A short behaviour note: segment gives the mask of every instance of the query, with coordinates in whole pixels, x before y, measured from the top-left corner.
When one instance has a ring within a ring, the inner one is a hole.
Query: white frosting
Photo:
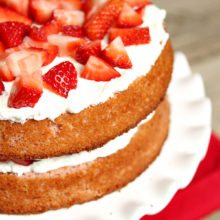
[[[147,118],[143,120],[134,128],[110,141],[104,145],[100,148],[90,151],[84,151],[79,153],[57,157],[54,157],[37,161],[28,166],[23,166],[10,161],[6,162],[0,162],[0,173],[14,173],[18,175],[22,175],[23,174],[32,172],[37,173],[43,173],[60,168],[68,166],[74,166],[93,161],[99,158],[103,158],[115,153],[121,149],[127,146],[134,135],[137,131],[140,126],[145,123],[152,118],[154,113],[151,113]]]
[[[152,67],[161,53],[170,35],[164,30],[163,23],[166,16],[166,12],[152,5],[145,8],[144,23],[141,25],[150,27],[151,43],[144,45],[139,45],[126,47],[126,49],[133,65],[132,69],[122,69],[116,68],[120,73],[122,77],[114,79],[109,82],[97,82],[83,79],[78,76],[78,85],[76,90],[71,90],[67,99],[61,97],[45,89],[41,98],[34,108],[30,108],[28,107],[19,109],[9,108],[7,105],[8,99],[12,85],[12,83],[5,83],[5,92],[0,97],[0,120],[9,120],[14,122],[23,123],[28,119],[41,120],[48,118],[48,119],[53,120],[62,114],[68,112],[73,113],[77,113],[90,106],[99,104],[106,101],[116,93],[127,89],[130,84],[139,77],[145,75]],[[73,62],[79,74],[83,66],[70,58],[63,57],[61,58],[57,58],[49,65],[43,68],[44,73],[55,65],[67,60]],[[104,40],[102,44],[105,44]]]

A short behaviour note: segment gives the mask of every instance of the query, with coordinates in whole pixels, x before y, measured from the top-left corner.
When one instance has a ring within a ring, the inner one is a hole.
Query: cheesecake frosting
[[[166,16],[166,11],[158,8],[154,5],[148,5],[145,9],[143,18],[144,22],[141,26],[150,28],[151,43],[143,45],[127,46],[126,49],[128,54],[133,65],[132,69],[125,69],[115,68],[122,76],[107,82],[98,82],[84,79],[78,76],[78,80],[77,89],[71,90],[67,99],[59,96],[45,89],[38,103],[32,108],[27,107],[19,109],[9,108],[7,104],[10,92],[12,86],[12,82],[4,83],[5,87],[5,91],[0,97],[0,120],[9,120],[13,122],[22,123],[29,119],[40,120],[49,119],[54,120],[62,114],[67,112],[72,113],[77,113],[87,108],[101,103],[106,101],[118,92],[126,90],[132,82],[133,82],[139,77],[146,75],[151,69],[160,55],[169,38],[169,34],[164,30],[164,20]],[[60,63],[67,60],[73,63],[79,75],[83,67],[84,66],[69,57],[58,57],[50,64],[42,68],[42,72],[45,73],[51,68]],[[102,42],[103,49],[106,44],[106,37]]]

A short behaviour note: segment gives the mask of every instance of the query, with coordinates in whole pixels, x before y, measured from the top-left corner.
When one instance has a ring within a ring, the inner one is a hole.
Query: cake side
[[[169,40],[155,64],[147,75],[139,78],[133,83],[129,87],[126,91],[119,92],[114,97],[103,103],[86,109],[77,114],[64,114],[59,117],[53,122],[49,120],[36,121],[32,120],[27,121],[25,124],[15,123],[8,121],[0,121],[1,150],[0,155],[0,160],[18,159],[37,159],[74,153],[84,150],[91,150],[101,146],[113,138],[127,131],[131,128],[138,124],[138,122],[144,118],[154,110],[165,96],[172,75],[173,55],[172,47]]]
[[[44,212],[48,210],[62,208],[96,199],[121,188],[133,180],[142,172],[146,169],[159,153],[168,134],[169,120],[169,105],[167,101],[163,101],[160,105],[152,119],[148,122],[140,127],[128,145],[124,149],[120,150],[116,153],[104,158],[100,158],[92,162],[73,167],[66,167],[42,174],[31,173],[20,176],[12,174],[0,174],[0,212],[14,214],[23,214]]]

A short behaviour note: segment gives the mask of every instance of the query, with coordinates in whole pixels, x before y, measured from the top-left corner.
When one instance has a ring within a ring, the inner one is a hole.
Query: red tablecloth
[[[219,209],[220,211],[220,140],[213,133],[211,138],[208,152],[205,158],[200,165],[196,174],[193,180],[189,186],[185,189],[178,192],[167,207],[163,211],[156,215],[143,217],[141,220],[197,220],[210,214],[215,211]]]

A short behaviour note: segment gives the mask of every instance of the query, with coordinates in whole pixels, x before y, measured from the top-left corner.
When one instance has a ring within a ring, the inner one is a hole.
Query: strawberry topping
[[[23,40],[24,37],[28,34],[29,30],[30,27],[22,23],[18,22],[2,22],[4,23],[0,23],[0,40],[2,41],[6,48],[15,47],[21,44]]]
[[[27,16],[28,14],[29,4],[29,0],[0,0],[0,4],[1,4],[8,7],[21,14]]]
[[[122,11],[119,17],[117,22],[117,26],[122,27],[134,27],[142,24],[143,23],[142,16],[133,9],[127,4],[125,3]]]
[[[142,28],[112,28],[110,31],[109,36],[109,40],[110,42],[119,36],[120,36],[125,46],[143,44],[148,44],[150,41],[150,36],[149,29],[148,27],[144,27]]]
[[[145,6],[149,4],[150,4],[152,3],[148,0],[125,0],[130,6],[140,8]]]
[[[0,79],[0,95],[2,95],[3,91],[4,93],[5,88],[3,83]]]
[[[30,34],[29,36],[33,39],[37,41],[45,41],[45,42],[47,41],[47,37],[50,35],[54,34],[58,34],[60,32],[61,28],[59,24],[55,21],[50,21],[52,22],[49,22],[45,24],[41,27],[39,27],[33,26],[31,29]]]
[[[123,0],[109,0],[101,7],[97,9],[97,10],[86,22],[84,26],[84,29],[87,36],[92,40],[101,39],[105,36],[109,29],[117,18],[118,18],[122,10],[123,6]]]
[[[149,27],[137,27],[143,23],[143,14],[146,5],[150,4],[149,0],[109,0],[105,1],[93,0],[0,0],[0,20],[0,96],[4,90],[4,82],[14,81],[8,101],[8,106],[12,108],[34,107],[42,95],[44,87],[62,97],[67,98],[71,90],[76,89],[77,85],[77,73],[73,64],[69,61],[63,62],[55,66],[42,76],[41,68],[46,65],[50,64],[57,56],[70,56],[84,66],[79,74],[83,79],[98,81],[109,81],[122,75],[113,67],[125,68],[124,69],[132,68],[132,63],[126,50],[126,46],[142,44],[148,44],[150,41]],[[25,160],[12,160],[20,165],[29,165],[33,161]],[[108,37],[109,43],[103,51],[101,41],[104,37]]]
[[[25,166],[28,166],[30,165],[35,161],[29,160],[15,159],[14,159],[12,161],[17,164]]]
[[[113,66],[119,67],[122,68],[131,68],[132,66],[132,64],[124,46],[124,45],[120,37],[118,37],[110,43],[105,49],[102,53],[105,60]]]
[[[97,41],[88,42],[88,43],[81,46],[76,50],[76,53],[74,57],[76,60],[82,64],[85,64],[88,60],[91,55],[98,56],[102,55],[101,54],[101,41],[99,40],[95,40]]]
[[[30,13],[35,21],[38,23],[45,23],[49,21],[52,18],[53,12],[58,6],[58,5],[55,1],[39,0],[30,0]]]
[[[0,79],[7,82],[12,81],[16,78],[15,77],[9,69],[5,61],[0,61]]]
[[[45,84],[46,87],[59,95],[63,97],[67,98],[70,90],[75,89],[76,89],[77,85],[77,74],[74,65],[68,61],[64,62],[63,62],[57,65],[51,69],[43,76],[43,80]]]
[[[58,54],[58,47],[55,45],[50,44],[47,42],[45,42],[35,41],[28,37],[27,36],[24,40],[23,45],[25,48],[38,49],[39,49],[38,51],[44,52],[43,55],[43,66],[46,65],[47,65],[53,61]]]
[[[88,0],[84,1],[82,8],[86,15],[86,20],[90,18],[93,13],[94,15],[94,13],[101,5],[101,4],[100,0]]]
[[[77,38],[68,36],[56,35],[50,35],[48,38],[49,43],[53,44],[58,46],[59,50],[59,55],[62,56],[74,56],[75,53],[78,47],[79,47],[86,42],[85,40],[81,38]]]
[[[43,90],[42,82],[42,78],[40,73],[37,72],[30,75],[28,74],[23,74],[15,80],[9,97],[8,104],[9,107],[14,108],[32,107],[33,108],[40,98],[42,94]]]
[[[59,4],[60,7],[58,7],[62,9],[73,10],[78,10],[82,9],[82,0],[65,0],[59,1],[61,0],[56,0],[54,1],[59,2],[60,6]]]
[[[63,25],[62,32],[63,34],[67,36],[70,36],[80,38],[84,37],[84,35],[83,28],[80,26],[69,25],[65,25],[64,27]]]
[[[0,57],[1,57],[3,53],[4,55],[5,49],[5,47],[3,43],[1,41],[0,44]]]
[[[54,19],[62,25],[67,25],[82,26],[82,25],[84,22],[84,13],[82,11],[76,10],[65,10],[59,9],[54,11]]]
[[[5,22],[12,21],[24,23],[24,24],[29,25],[33,22],[28,18],[16,12],[11,10],[4,7],[0,7],[0,22]]]
[[[101,59],[94,56],[90,56],[90,57],[83,70],[81,73],[81,77],[89,80],[100,81],[109,81],[114,78],[120,77],[121,75],[111,66],[107,63]]]

